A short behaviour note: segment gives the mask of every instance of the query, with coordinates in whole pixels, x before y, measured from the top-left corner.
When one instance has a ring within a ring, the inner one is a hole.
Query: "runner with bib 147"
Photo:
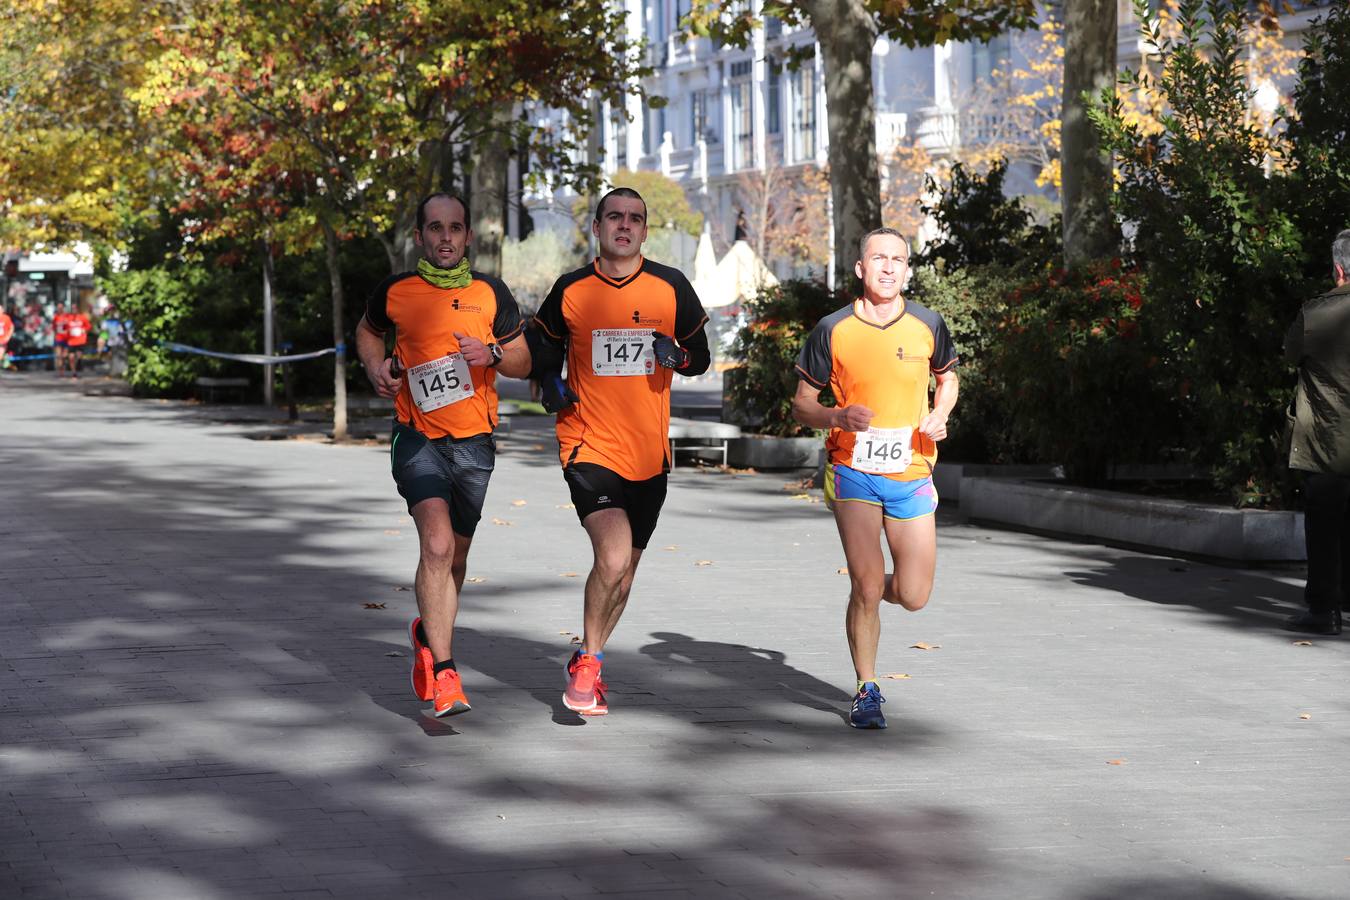
[[[800,379],[793,406],[796,419],[808,427],[829,429],[825,494],[835,516],[847,563],[851,586],[845,624],[858,685],[848,723],[857,728],[886,728],[875,669],[880,633],[879,606],[883,599],[913,612],[926,606],[934,579],[936,556],[935,512],[939,501],[931,479],[937,442],[947,437],[947,420],[958,398],[957,357],[942,316],[903,297],[909,261],[909,243],[895,229],[881,228],[863,238],[855,271],[863,283],[863,298],[823,318],[808,337],[796,365]],[[895,571],[887,575],[880,539],[883,534],[891,552]],[[838,405],[826,408],[818,397],[828,386]],[[931,409],[929,405],[930,375],[937,381]]]

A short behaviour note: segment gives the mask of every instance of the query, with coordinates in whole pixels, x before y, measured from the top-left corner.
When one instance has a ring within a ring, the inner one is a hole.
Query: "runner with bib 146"
[[[858,685],[848,723],[857,728],[886,728],[875,669],[880,633],[879,605],[883,599],[915,612],[927,604],[935,575],[936,539],[934,516],[939,501],[931,478],[938,442],[947,436],[947,420],[958,398],[957,357],[942,316],[903,297],[909,258],[909,243],[895,229],[881,228],[866,235],[854,270],[863,283],[863,298],[823,318],[808,337],[796,365],[800,379],[793,406],[796,420],[811,428],[829,428],[825,494],[835,516],[847,563],[851,586],[845,624]],[[883,533],[894,563],[894,572],[887,575],[880,540]],[[827,386],[836,398],[836,407],[824,407],[818,397]],[[932,406],[928,406],[930,375],[937,381]]]

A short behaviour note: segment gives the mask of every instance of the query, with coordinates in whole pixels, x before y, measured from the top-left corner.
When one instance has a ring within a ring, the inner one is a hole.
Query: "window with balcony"
[[[781,135],[781,65],[775,60],[770,60],[768,66],[766,92],[766,133],[770,135]]]
[[[728,88],[730,93],[732,120],[732,167],[737,170],[753,166],[754,154],[753,87],[751,80],[752,61],[746,60],[731,64]]]
[[[794,73],[792,97],[793,126],[792,145],[794,162],[808,162],[814,159],[816,152],[816,74],[811,62],[806,62]]]
[[[692,146],[700,139],[712,142],[713,138],[709,134],[707,105],[708,107],[708,95],[704,89],[692,92],[690,105],[691,113],[690,142]]]

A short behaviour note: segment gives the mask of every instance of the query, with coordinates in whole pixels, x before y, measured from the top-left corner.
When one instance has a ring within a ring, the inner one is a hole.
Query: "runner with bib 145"
[[[855,271],[863,283],[863,298],[823,318],[808,337],[796,365],[800,379],[793,409],[796,420],[811,428],[829,428],[825,494],[835,516],[847,563],[851,586],[845,624],[857,680],[857,690],[848,721],[856,728],[886,728],[875,670],[880,632],[879,604],[883,599],[913,612],[926,606],[934,580],[936,556],[935,512],[939,501],[930,476],[937,457],[936,443],[947,436],[947,420],[958,398],[957,357],[942,316],[902,296],[910,259],[908,242],[895,229],[881,228],[864,237]],[[887,575],[880,539],[883,534],[891,552],[895,571]],[[818,396],[827,387],[834,393],[836,407],[822,406]],[[929,376],[937,381],[931,410],[929,406]]]

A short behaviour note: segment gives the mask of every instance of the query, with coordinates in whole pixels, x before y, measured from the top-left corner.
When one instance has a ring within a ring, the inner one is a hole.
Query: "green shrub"
[[[731,354],[743,364],[727,373],[726,390],[732,408],[743,421],[765,434],[780,436],[798,436],[812,434],[811,430],[800,426],[792,416],[792,401],[800,378],[794,366],[805,339],[820,319],[851,302],[845,294],[832,292],[819,281],[786,281],[762,291],[756,298],[745,305],[747,321],[737,332]],[[827,396],[821,402],[832,402]]]
[[[950,271],[975,266],[998,265],[1010,268],[1043,263],[1060,255],[1058,221],[1045,226],[1035,224],[1033,215],[1020,198],[1004,196],[1004,183],[1008,161],[999,158],[984,175],[968,172],[960,162],[952,167],[950,183],[940,187],[931,174],[926,177],[926,193],[937,198],[931,205],[921,205],[920,209],[939,229],[940,237],[928,243],[914,261],[916,268],[933,267],[941,271]]]

